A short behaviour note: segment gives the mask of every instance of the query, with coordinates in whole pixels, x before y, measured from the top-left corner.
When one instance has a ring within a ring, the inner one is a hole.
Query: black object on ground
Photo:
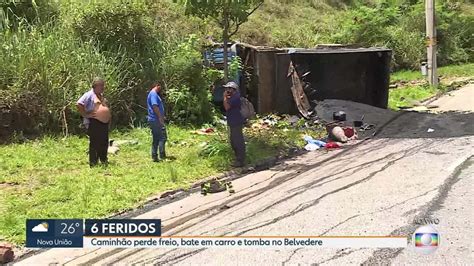
[[[355,127],[361,127],[363,125],[363,121],[357,120],[355,121],[353,121],[354,128]]]
[[[346,121],[346,113],[343,111],[338,111],[333,113],[333,120],[338,121]]]

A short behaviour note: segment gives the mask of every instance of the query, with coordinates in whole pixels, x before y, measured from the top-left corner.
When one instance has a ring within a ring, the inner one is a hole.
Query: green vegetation
[[[75,136],[63,139],[48,137],[25,143],[0,146],[0,201],[0,235],[16,243],[24,243],[24,219],[33,217],[50,218],[75,218],[106,217],[111,214],[137,206],[152,195],[166,190],[189,187],[193,182],[228,169],[232,158],[226,131],[222,128],[218,129],[217,135],[197,135],[192,130],[170,125],[168,129],[169,139],[166,152],[175,159],[158,163],[152,163],[149,153],[151,138],[148,128],[138,128],[124,132],[114,131],[111,137],[116,140],[138,140],[138,145],[122,145],[117,155],[110,155],[110,164],[108,168],[89,168],[87,156],[88,142],[86,137]],[[248,138],[247,144],[248,162],[252,164],[265,158],[286,153],[290,148],[303,145],[302,132],[282,125],[286,130],[282,128],[256,129],[247,129],[245,134]]]
[[[474,78],[474,64],[466,64],[464,65],[456,65],[441,67],[438,72],[441,78],[441,83],[439,87],[435,88],[428,85],[419,71],[400,71],[391,75],[391,82],[399,85],[399,87],[390,90],[389,95],[389,101],[388,106],[392,109],[397,110],[403,107],[412,107],[434,96],[453,89],[447,86],[456,86],[456,84],[449,84],[452,79],[457,77],[470,78],[470,79]]]
[[[267,45],[285,47],[313,47],[319,44],[326,43],[354,44],[364,46],[385,46],[394,50],[392,63],[394,69],[418,69],[420,63],[425,57],[425,32],[424,1],[415,0],[340,1],[292,0],[267,0],[264,5],[249,18],[252,27],[243,27],[239,35],[242,41]],[[436,2],[439,52],[439,63],[443,65],[470,62],[474,61],[474,50],[472,46],[474,39],[474,9],[471,1],[456,1],[442,0]]]
[[[438,90],[428,85],[418,85],[414,86],[409,86],[397,89],[391,89],[389,96],[389,101],[388,105],[390,109],[397,110],[401,107],[411,107],[418,103],[431,97],[437,94]]]
[[[230,1],[198,1],[176,0],[174,1],[183,5],[187,15],[196,16],[205,19],[210,19],[218,25],[222,32],[221,38],[218,39],[223,42],[223,54],[227,55],[228,51],[228,44],[230,40],[238,31],[241,25],[247,21],[249,16],[259,8],[263,4],[263,0]],[[224,69],[224,81],[228,81],[229,73],[228,56],[223,57]]]
[[[439,74],[443,77],[470,77],[474,76],[474,62],[470,64],[458,65],[454,65],[442,67],[439,70]]]
[[[106,96],[111,104],[114,113],[113,126],[137,125],[144,120],[144,108],[147,90],[150,84],[157,80],[163,82],[168,93],[167,98],[168,119],[189,124],[199,124],[213,120],[213,109],[209,104],[209,88],[213,81],[202,65],[201,52],[201,44],[196,37],[189,34],[193,31],[192,26],[179,28],[172,24],[178,20],[156,20],[157,14],[162,8],[170,12],[181,13],[179,9],[166,2],[154,4],[144,0],[128,1],[105,1],[36,1],[38,5],[47,3],[55,7],[55,15],[46,21],[39,16],[35,18],[12,17],[7,22],[1,21],[3,30],[0,34],[0,89],[4,97],[0,101],[1,124],[7,126],[0,129],[0,135],[3,140],[16,134],[38,134],[46,132],[79,132],[80,118],[74,105],[79,96],[90,88],[90,83],[94,76],[103,76],[107,83]],[[23,8],[31,9],[19,4],[13,12],[22,13]],[[172,16],[165,12],[160,12],[165,16]],[[187,23],[192,23],[193,19],[189,19]],[[38,15],[42,9],[38,8]]]
[[[438,68],[438,73],[442,78],[447,77],[470,77],[474,76],[474,63],[469,63],[471,64],[455,65],[446,66]],[[391,82],[408,81],[421,80],[425,78],[421,75],[421,71],[402,70],[404,71],[399,71],[391,74]]]

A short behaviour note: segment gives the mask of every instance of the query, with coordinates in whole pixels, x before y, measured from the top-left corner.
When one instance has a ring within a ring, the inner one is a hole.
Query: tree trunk
[[[228,81],[229,70],[228,67],[228,55],[227,57],[228,49],[228,45],[229,39],[228,41],[229,29],[229,24],[228,17],[226,12],[224,12],[224,16],[223,39],[223,53],[224,73],[224,82],[227,83]]]

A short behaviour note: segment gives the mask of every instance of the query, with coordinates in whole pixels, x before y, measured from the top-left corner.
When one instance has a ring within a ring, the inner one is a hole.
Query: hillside
[[[421,60],[425,57],[424,38],[425,34],[424,1],[379,1],[362,3],[357,1],[307,0],[288,1],[280,0],[267,0],[261,9],[253,15],[248,23],[249,27],[243,27],[239,37],[243,41],[258,44],[285,47],[313,47],[318,44],[326,43],[357,44],[364,46],[385,46],[394,49],[394,69],[405,68],[417,69]],[[473,5],[465,1],[437,1],[439,54],[440,52],[439,64],[444,65],[472,61],[474,57],[473,42],[474,26]]]
[[[204,20],[185,15],[183,8],[169,0],[150,1],[146,0],[121,1],[95,0],[33,0],[22,1],[4,0],[0,12],[0,89],[3,94],[0,104],[0,140],[45,132],[68,134],[81,131],[78,127],[79,115],[74,107],[74,102],[90,85],[90,81],[96,76],[103,76],[107,81],[107,93],[110,101],[114,103],[114,126],[138,125],[143,121],[143,100],[146,89],[153,80],[160,80],[166,87],[169,117],[173,122],[183,124],[202,124],[212,121],[215,115],[208,102],[210,85],[222,74],[217,70],[202,68],[201,51],[208,35],[220,40],[221,31],[210,19]],[[394,50],[392,63],[393,70],[406,69],[418,69],[419,62],[425,58],[424,5],[422,0],[355,1],[348,0],[265,0],[264,5],[251,16],[249,21],[243,24],[234,40],[253,44],[283,47],[311,47],[324,43],[356,44],[363,46],[385,46]],[[439,56],[439,65],[461,64],[474,61],[474,5],[467,0],[459,1],[437,0]]]

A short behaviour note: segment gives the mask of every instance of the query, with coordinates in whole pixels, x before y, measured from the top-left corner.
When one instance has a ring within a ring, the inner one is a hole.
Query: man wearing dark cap
[[[241,102],[240,98],[239,87],[236,83],[231,81],[223,86],[225,90],[223,100],[224,109],[226,110],[227,122],[229,129],[231,146],[235,154],[235,161],[233,164],[234,167],[240,167],[244,166],[245,162],[245,143],[243,133],[243,129],[244,119],[241,113]]]

